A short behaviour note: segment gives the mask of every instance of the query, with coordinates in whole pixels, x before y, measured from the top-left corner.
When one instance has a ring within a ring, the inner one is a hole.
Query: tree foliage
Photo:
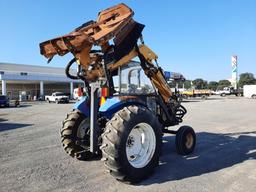
[[[183,88],[183,84],[185,89],[189,89],[192,87],[196,89],[210,89],[216,91],[218,88],[218,90],[222,90],[225,87],[229,87],[231,86],[231,82],[228,80],[219,80],[219,82],[215,81],[210,81],[209,83],[201,78],[196,78],[195,80],[191,81],[192,80],[180,81],[174,81],[167,83],[172,87],[176,87],[178,83],[178,87],[180,88]],[[242,87],[245,85],[249,85],[256,84],[256,79],[252,73],[242,73],[241,75],[240,73],[240,78],[238,83],[238,87]],[[191,83],[192,81],[192,85],[191,87]]]
[[[208,89],[210,89],[216,91],[217,89],[219,84],[217,83],[219,82],[214,81],[210,81],[208,84]]]
[[[148,85],[146,83],[145,85],[141,87],[141,92],[145,94],[152,92],[152,88]]]
[[[204,80],[200,78],[195,79],[193,82],[193,86],[194,84],[195,89],[206,89],[207,87],[207,81]]]
[[[186,89],[190,89],[191,87],[191,80],[185,80],[184,85],[185,90]]]
[[[190,89],[191,87],[191,80],[186,80],[184,81],[169,81],[168,83],[170,87],[175,88],[178,84],[178,88],[183,88],[183,84],[185,89]]]
[[[256,84],[256,79],[255,79],[253,74],[251,73],[242,73],[241,75],[240,73],[240,78],[238,84],[239,87],[243,87],[245,85],[249,85]]]
[[[225,87],[227,87],[231,86],[231,82],[227,80],[220,80],[218,83],[218,89],[221,90]]]
[[[229,87],[231,86],[231,82],[228,80],[219,80],[218,82],[216,81],[210,81],[209,83],[205,80],[201,78],[196,78],[195,80],[191,81],[192,80],[178,81],[174,81],[168,82],[169,86],[175,88],[173,87],[177,87],[178,84],[178,88],[183,88],[183,85],[185,89],[190,89],[191,87],[197,89],[210,89],[215,91],[218,90],[223,90],[224,87]],[[249,85],[256,84],[256,79],[252,73],[242,73],[241,75],[240,73],[240,78],[238,83],[238,87],[242,87],[245,85]],[[192,81],[192,86],[191,84]]]

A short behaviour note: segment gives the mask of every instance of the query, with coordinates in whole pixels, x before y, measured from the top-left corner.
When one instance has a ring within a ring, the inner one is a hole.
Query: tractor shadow
[[[9,121],[7,119],[1,118],[0,119],[0,123],[5,121]]]
[[[212,96],[205,98],[207,99],[199,98],[191,98],[182,100],[181,103],[185,103],[196,102],[204,102],[218,100],[223,100],[226,98],[218,97],[210,97]]]
[[[8,107],[0,107],[1,110],[1,108],[4,109],[8,109],[6,110],[13,108],[24,108],[33,106],[30,104],[25,104],[21,103],[20,105],[16,106],[13,104],[12,104]]]
[[[1,118],[0,119],[0,132],[11,130],[16,129],[22,128],[33,125],[34,124],[25,124],[17,123],[13,123],[5,122],[9,120]]]
[[[196,148],[193,154],[188,156],[181,156],[176,153],[175,148],[175,136],[167,136],[163,138],[168,142],[164,142],[162,155],[160,158],[160,165],[156,168],[154,173],[149,179],[142,182],[138,185],[149,185],[155,183],[162,183],[170,181],[179,180],[191,177],[213,172],[230,167],[234,165],[238,164],[250,159],[256,160],[256,131],[252,132],[230,133],[220,134],[204,132],[197,133],[197,143]]]
[[[21,103],[20,105],[16,106],[13,105],[8,108],[22,108],[31,107],[32,105],[31,104],[27,104]]]

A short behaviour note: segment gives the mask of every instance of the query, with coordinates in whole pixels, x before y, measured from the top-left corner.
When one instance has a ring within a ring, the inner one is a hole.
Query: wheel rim
[[[148,124],[144,123],[140,123],[135,126],[131,131],[127,139],[126,144],[126,152],[127,158],[129,162],[133,167],[137,168],[141,168],[146,166],[151,160],[155,151],[156,145],[156,139],[154,131],[152,127]]]
[[[88,131],[90,126],[89,118],[87,118],[83,120],[80,124],[77,130],[77,137],[80,138],[84,138]]]
[[[194,138],[192,134],[190,133],[186,135],[186,141],[185,145],[187,149],[193,148],[192,147],[194,142]]]

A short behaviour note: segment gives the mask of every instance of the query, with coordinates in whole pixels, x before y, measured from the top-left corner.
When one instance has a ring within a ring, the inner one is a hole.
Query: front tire
[[[196,143],[196,135],[193,129],[194,128],[192,128],[188,126],[181,126],[178,131],[176,135],[176,149],[178,154],[183,155],[187,155],[191,154],[194,150]]]
[[[87,160],[93,157],[93,154],[89,151],[90,143],[90,124],[89,117],[85,117],[81,112],[77,110],[74,110],[68,114],[66,119],[64,120],[62,129],[61,130],[61,139],[64,149],[71,157],[75,157],[79,160]]]
[[[143,107],[133,106],[128,106],[117,112],[111,120],[107,123],[105,132],[102,135],[102,145],[101,149],[105,166],[112,176],[119,180],[134,183],[138,182],[150,175],[154,169],[158,164],[162,143],[162,126],[159,122],[157,117],[149,110]]]

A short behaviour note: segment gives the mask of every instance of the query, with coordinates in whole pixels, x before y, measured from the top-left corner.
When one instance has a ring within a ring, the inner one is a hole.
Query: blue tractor
[[[148,47],[144,43],[142,36],[143,25],[133,20],[132,16],[134,12],[124,4],[120,4],[100,12],[97,21],[90,21],[79,27],[69,34],[46,41],[40,44],[41,54],[50,60],[57,54],[62,56],[69,52],[73,53],[74,57],[67,65],[66,70],[66,75],[72,79],[79,79],[83,80],[86,88],[85,97],[75,104],[73,111],[69,113],[63,123],[61,131],[61,140],[65,151],[71,156],[81,160],[91,159],[97,156],[101,156],[105,166],[112,176],[121,181],[138,182],[147,177],[159,163],[159,159],[161,152],[163,134],[166,133],[176,134],[176,147],[178,154],[185,155],[192,153],[195,147],[196,141],[196,136],[194,130],[188,126],[183,126],[177,130],[170,130],[169,127],[181,123],[183,117],[186,113],[186,109],[181,105],[176,96],[171,90],[167,82],[163,70],[157,65],[157,55]],[[142,92],[136,94],[128,85],[128,92],[123,93],[121,82],[118,89],[115,88],[113,79],[117,76],[121,78],[121,69],[130,67],[134,58],[138,58],[139,62],[140,68],[152,84],[154,91],[153,93]],[[70,74],[70,68],[74,62],[78,64],[77,74]]]

